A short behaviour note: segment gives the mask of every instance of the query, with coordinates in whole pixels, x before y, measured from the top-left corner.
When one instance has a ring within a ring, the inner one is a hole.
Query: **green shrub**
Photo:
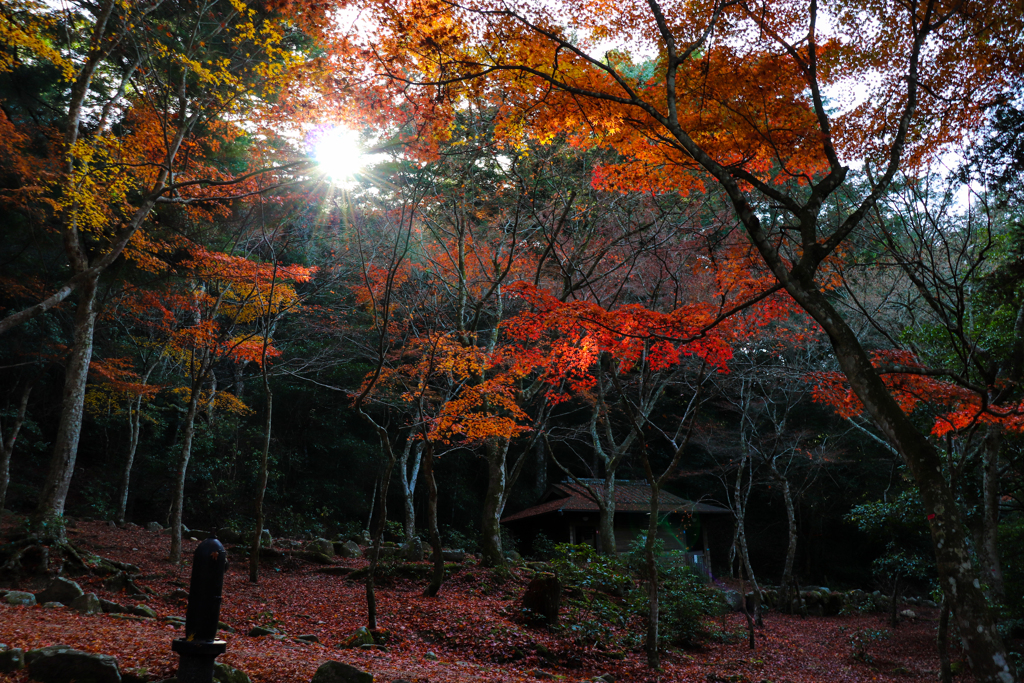
[[[541,560],[550,560],[555,554],[555,543],[547,536],[543,532],[539,532],[533,539],[531,550],[531,555],[534,559]]]
[[[642,579],[646,566],[643,560],[643,539],[639,539],[622,558],[600,555],[591,546],[558,544],[551,562],[560,580],[569,591],[563,623],[580,642],[601,642],[607,645],[627,646],[640,642],[649,608],[646,585]],[[693,646],[712,635],[706,619],[721,613],[723,603],[716,588],[708,584],[705,577],[685,564],[682,553],[666,553],[658,557],[659,591],[659,635],[662,645]]]
[[[478,537],[461,531],[452,527],[444,527],[439,530],[443,547],[454,549],[462,549],[469,553],[479,553],[479,546]]]
[[[870,664],[874,662],[874,657],[867,652],[867,647],[872,643],[888,639],[892,636],[891,632],[885,629],[877,629],[865,628],[853,632],[849,637],[849,641],[853,651],[852,655],[854,659]]]
[[[706,577],[678,559],[670,559],[659,565],[661,584],[659,595],[660,619],[659,635],[665,642],[685,647],[693,647],[709,634],[707,618],[722,613],[724,603],[719,594],[719,590],[708,584]]]
[[[556,544],[551,562],[564,586],[573,587],[585,590],[596,590],[621,595],[633,584],[628,569],[618,557],[598,554],[591,545]]]

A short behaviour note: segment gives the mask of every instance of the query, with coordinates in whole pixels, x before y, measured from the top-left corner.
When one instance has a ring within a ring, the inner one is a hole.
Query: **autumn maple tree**
[[[281,164],[244,164],[241,170],[223,163],[223,150],[247,134],[232,121],[242,115],[256,123],[269,100],[280,92],[302,59],[286,45],[292,29],[280,14],[257,11],[240,2],[194,3],[71,3],[63,9],[28,0],[5,4],[0,22],[11,43],[0,66],[8,77],[34,83],[49,77],[53,85],[41,97],[53,100],[44,117],[36,116],[32,96],[13,100],[4,113],[5,153],[29,190],[14,193],[7,204],[24,216],[50,215],[67,263],[60,283],[37,282],[21,296],[33,303],[1,319],[0,334],[52,309],[76,293],[74,335],[67,364],[62,423],[56,436],[48,481],[36,515],[43,521],[61,516],[76,455],[103,274],[122,256],[143,270],[160,270],[160,240],[150,229],[153,209],[161,203],[187,208],[256,191],[255,180]],[[43,151],[29,144],[34,135],[51,140]]]
[[[971,666],[979,680],[1011,680],[1014,676],[971,566],[964,528],[934,445],[907,417],[850,325],[827,298],[821,270],[865,220],[901,170],[909,171],[973,128],[986,104],[1009,83],[1005,64],[1019,64],[1018,16],[1003,6],[933,0],[903,5],[851,3],[825,8],[816,3],[695,2],[669,6],[653,1],[612,8],[583,1],[556,4],[445,3],[385,0],[363,4],[371,15],[367,52],[385,83],[453,104],[489,92],[503,106],[502,133],[544,140],[561,133],[583,146],[614,146],[624,159],[601,170],[594,178],[607,186],[683,192],[713,187],[726,197],[743,231],[776,281],[826,331],[841,368],[868,413],[902,455],[916,480],[929,516],[940,576],[949,587]],[[866,99],[836,110],[827,103],[827,95],[872,75]],[[850,158],[862,159],[871,176],[866,186],[850,184]],[[833,202],[839,208],[835,220],[824,220]]]

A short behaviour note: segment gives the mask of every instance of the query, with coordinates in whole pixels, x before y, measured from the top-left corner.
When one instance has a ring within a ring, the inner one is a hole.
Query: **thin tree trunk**
[[[9,486],[10,464],[15,444],[27,413],[27,407],[30,395],[34,385],[34,378],[27,381],[23,387],[14,422],[9,429],[6,437],[0,436],[0,510],[4,509],[6,502],[6,494]]]
[[[141,409],[144,397],[141,393],[134,400],[134,410],[129,403],[130,440],[129,447],[119,489],[118,502],[117,523],[122,525],[125,521],[131,473],[139,442],[141,427]],[[142,385],[146,386],[149,377],[156,366],[155,361],[149,365],[142,379]]]
[[[615,502],[614,473],[611,479],[606,479],[606,483],[603,498],[599,505],[599,520],[598,520],[601,551],[604,555],[614,556],[617,552],[614,528],[614,520],[616,508]]]
[[[648,620],[645,646],[647,657],[648,666],[653,669],[660,668],[660,656],[658,647],[660,610],[659,579],[654,551],[657,534],[657,526],[659,514],[659,493],[660,489],[649,464],[646,450],[642,448],[642,453],[645,469],[652,473],[649,477],[651,485],[651,496],[649,510],[649,521],[647,535],[645,542],[645,558],[646,578],[648,589]]]
[[[381,477],[380,490],[377,499],[377,508],[373,518],[373,536],[370,557],[369,572],[366,582],[366,592],[368,619],[368,629],[377,630],[377,606],[375,592],[375,574],[379,563],[381,543],[386,523],[387,508],[386,503],[390,479],[395,462],[395,458],[388,458],[384,472]]]
[[[755,634],[755,623],[751,616],[747,605],[744,578],[744,568],[741,564],[739,568],[739,583],[741,598],[742,611],[744,615],[747,625],[749,637],[749,649],[753,650],[756,649]]]
[[[93,348],[96,314],[98,276],[84,282],[79,288],[80,294],[74,322],[74,341],[66,369],[61,414],[46,482],[40,497],[34,520],[35,525],[46,537],[61,541],[67,540],[62,524],[53,524],[63,517],[64,507],[74,468],[82,425],[87,379]]]
[[[899,585],[899,577],[897,576],[894,580],[890,604],[890,625],[894,630],[899,626],[898,618],[898,601],[900,596]]]
[[[535,497],[539,499],[545,492],[547,488],[547,470],[546,449],[543,440],[538,439],[535,446],[535,476],[534,487]]]
[[[1002,443],[1002,435],[999,427],[991,426],[989,430],[982,448],[982,488],[983,502],[979,538],[977,544],[979,561],[984,583],[988,586],[992,599],[1000,604],[1005,601],[1005,590],[998,545],[999,505],[1000,491],[999,478],[999,454]]]
[[[266,413],[264,425],[263,444],[260,462],[259,481],[256,492],[255,509],[256,522],[252,540],[249,567],[249,579],[251,583],[257,583],[259,578],[259,555],[262,532],[264,521],[264,504],[266,488],[269,474],[269,454],[271,438],[273,397],[268,378],[265,351],[262,366],[262,376],[265,395],[265,407]]]
[[[787,552],[783,570],[782,585],[789,585],[793,572],[798,539],[796,514],[790,486],[786,477],[779,472],[773,461],[772,468],[781,487],[787,514],[788,538]]]
[[[416,535],[415,495],[415,491],[422,459],[423,443],[419,442],[413,443],[412,434],[407,440],[398,463],[403,496],[404,512],[404,535],[407,543]],[[408,471],[410,455],[413,455],[412,472]]]
[[[500,519],[503,512],[507,480],[506,475],[506,458],[509,444],[508,440],[499,441],[492,438],[486,445],[488,472],[488,485],[484,501],[481,523],[482,561],[483,565],[489,567],[501,567],[506,565],[500,535]]]
[[[949,652],[949,626],[950,610],[948,598],[943,594],[940,617],[937,636],[937,645],[940,662],[940,668],[939,675],[940,683],[952,683],[952,673]]]
[[[427,489],[427,528],[429,539],[433,554],[433,568],[431,582],[422,594],[426,597],[436,597],[444,580],[444,563],[442,546],[438,528],[437,513],[438,494],[433,465],[433,450],[432,445],[428,443],[424,448],[423,459],[423,476]]]
[[[182,543],[182,523],[184,492],[188,464],[190,459],[195,425],[195,420],[199,407],[200,389],[206,372],[202,372],[198,380],[192,382],[192,389],[182,433],[183,437],[176,475],[170,523],[171,541],[169,559],[173,564],[181,563]]]
[[[138,444],[141,426],[141,412],[142,396],[140,395],[132,400],[129,404],[129,420],[130,436],[129,447],[122,474],[118,494],[118,506],[115,522],[120,525],[125,523],[126,512],[130,483],[130,479]]]

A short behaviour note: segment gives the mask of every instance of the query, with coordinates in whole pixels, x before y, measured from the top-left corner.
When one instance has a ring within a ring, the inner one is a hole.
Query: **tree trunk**
[[[1002,433],[998,427],[992,426],[989,430],[982,448],[982,487],[983,503],[979,537],[977,541],[978,556],[984,582],[989,588],[992,599],[999,604],[1005,601],[1005,590],[998,545],[999,505],[1000,492],[999,479],[999,454],[1002,443]]]
[[[400,473],[400,481],[402,489],[404,508],[404,534],[406,542],[410,541],[416,534],[415,495],[415,491],[422,459],[423,447],[423,441],[414,442],[411,433],[403,449],[398,465]],[[413,455],[412,472],[408,471],[410,455]]]
[[[809,283],[796,283],[785,274],[786,288],[801,306],[816,319],[829,336],[837,359],[852,388],[876,424],[899,451],[918,485],[928,520],[941,583],[965,646],[965,654],[977,680],[987,683],[1010,683],[1016,679],[1006,655],[1006,649],[997,631],[977,574],[972,567],[971,553],[955,496],[943,474],[942,460],[934,447],[896,403],[853,331],[822,294]],[[758,243],[758,248],[764,252],[765,246]]]
[[[252,540],[249,567],[249,579],[251,583],[257,583],[259,578],[259,554],[262,531],[264,524],[264,501],[269,472],[269,453],[271,437],[273,397],[268,380],[266,358],[264,357],[262,366],[263,384],[265,395],[265,407],[266,413],[264,425],[263,444],[260,462],[259,477],[255,502],[255,514],[256,522]]]
[[[613,556],[617,554],[616,542],[614,530],[615,505],[614,492],[614,479],[607,480],[602,501],[599,501],[599,517],[598,522],[601,551],[604,555]]]
[[[390,479],[395,462],[394,458],[388,458],[384,472],[381,478],[379,495],[377,497],[377,508],[373,518],[373,534],[368,575],[366,581],[366,592],[368,619],[368,629],[377,630],[377,608],[375,592],[375,575],[379,562],[381,544],[386,522],[387,509],[386,502]]]
[[[199,407],[200,389],[203,383],[203,377],[197,381],[193,381],[190,399],[182,432],[183,437],[176,475],[170,523],[171,537],[169,560],[175,564],[180,564],[182,548],[182,522],[184,491],[188,464],[190,459],[196,417]]]
[[[142,396],[140,395],[129,404],[129,418],[130,438],[129,447],[121,478],[118,495],[118,505],[115,522],[123,525],[125,521],[131,474],[138,444],[141,426],[141,412]]]
[[[423,460],[423,476],[427,489],[428,498],[427,503],[427,528],[429,539],[433,554],[433,569],[430,583],[423,593],[424,597],[436,597],[444,580],[444,563],[442,546],[439,533],[437,519],[437,506],[438,494],[433,466],[433,448],[429,443],[424,447]]]
[[[748,643],[749,649],[756,650],[755,631],[755,622],[751,616],[747,605],[744,578],[744,568],[741,564],[739,568],[739,584],[741,599],[742,611],[746,621],[747,625],[749,642]]]
[[[937,636],[937,645],[940,662],[940,670],[939,675],[940,683],[952,683],[952,672],[949,651],[949,623],[950,611],[949,602],[945,594],[942,600],[940,617]]]
[[[898,617],[898,604],[900,596],[899,583],[899,578],[897,575],[893,583],[890,604],[890,612],[889,619],[891,628],[895,629],[899,626]]]
[[[485,447],[488,467],[488,486],[485,496],[481,524],[482,562],[485,567],[501,567],[506,565],[500,536],[500,519],[503,512],[506,484],[506,459],[509,442],[505,439],[501,442],[492,438]]]
[[[535,496],[538,500],[544,494],[547,488],[547,470],[546,449],[543,439],[537,439],[535,446],[535,475],[534,488]]]
[[[649,521],[647,535],[645,542],[645,566],[648,591],[648,620],[645,647],[648,665],[652,669],[660,668],[660,656],[658,647],[660,610],[659,595],[659,580],[656,561],[654,552],[657,535],[657,528],[659,513],[659,487],[653,476],[648,475],[651,486],[651,495],[649,511]],[[646,471],[651,472],[646,451],[643,449],[642,456]]]
[[[74,341],[66,369],[61,414],[46,482],[40,497],[33,525],[43,533],[44,537],[62,541],[66,539],[62,524],[50,523],[62,519],[67,495],[73,473],[82,424],[87,380],[92,353],[96,316],[96,296],[99,277],[94,277],[82,283],[74,323]]]
[[[10,463],[17,438],[26,416],[29,397],[34,385],[34,379],[29,379],[23,387],[14,423],[10,427],[6,436],[0,435],[0,512],[4,509],[6,502],[6,495],[9,484]]]
[[[791,600],[789,594],[789,588],[792,582],[793,571],[798,539],[795,509],[788,480],[778,469],[774,458],[771,462],[772,473],[781,486],[787,514],[788,536],[787,550],[780,587],[780,593],[779,602],[785,611],[790,611]]]
[[[141,409],[144,397],[141,393],[134,400],[134,409],[129,405],[130,440],[129,449],[119,489],[117,520],[117,524],[123,524],[125,520],[131,473],[139,441],[141,428]],[[147,385],[149,376],[156,367],[156,362],[151,362],[142,379],[143,386]]]

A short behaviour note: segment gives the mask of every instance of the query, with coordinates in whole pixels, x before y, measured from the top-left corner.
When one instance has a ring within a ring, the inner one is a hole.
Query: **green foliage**
[[[532,558],[539,560],[546,560],[550,559],[554,556],[556,544],[546,535],[540,531],[534,538],[532,544]]]
[[[399,541],[404,539],[404,527],[401,522],[394,520],[387,520],[385,524],[384,535],[384,540],[395,541]]]
[[[849,638],[849,642],[853,650],[852,657],[857,660],[869,664],[874,663],[874,657],[867,652],[868,646],[873,643],[889,639],[892,635],[891,631],[884,629],[878,629],[866,628],[854,631]]]
[[[891,502],[877,501],[854,506],[844,518],[852,523],[860,530],[873,536],[886,536],[904,533],[920,533],[926,529],[923,505],[916,490],[903,491]]]
[[[601,555],[589,545],[557,544],[551,562],[564,586],[569,589],[568,614],[565,622],[578,641],[612,643],[626,647],[640,640],[641,625],[649,612],[648,593],[644,580],[643,543],[643,538],[636,540],[629,553],[620,558]],[[659,636],[662,645],[692,647],[713,634],[707,623],[707,618],[721,613],[723,603],[717,589],[708,584],[705,577],[688,566],[682,553],[659,553],[657,560],[659,587]],[[625,628],[632,622],[629,632]]]
[[[560,580],[565,585],[584,590],[597,590],[610,593],[622,593],[633,584],[627,568],[617,557],[598,554],[591,545],[556,544],[554,556],[551,561]]]
[[[444,547],[456,549],[463,549],[467,552],[471,553],[475,553],[479,552],[479,541],[476,537],[452,527],[441,527],[440,532],[441,540]]]
[[[872,563],[872,570],[876,577],[885,582],[890,584],[894,581],[903,579],[916,580],[926,580],[929,576],[932,565],[925,558],[897,549],[896,544],[890,543],[885,554],[875,559]]]
[[[717,589],[708,584],[706,577],[684,563],[681,553],[669,553],[664,562],[659,564],[659,573],[661,578],[660,599],[661,635],[666,642],[691,648],[709,634],[706,617],[722,614],[724,604]]]

